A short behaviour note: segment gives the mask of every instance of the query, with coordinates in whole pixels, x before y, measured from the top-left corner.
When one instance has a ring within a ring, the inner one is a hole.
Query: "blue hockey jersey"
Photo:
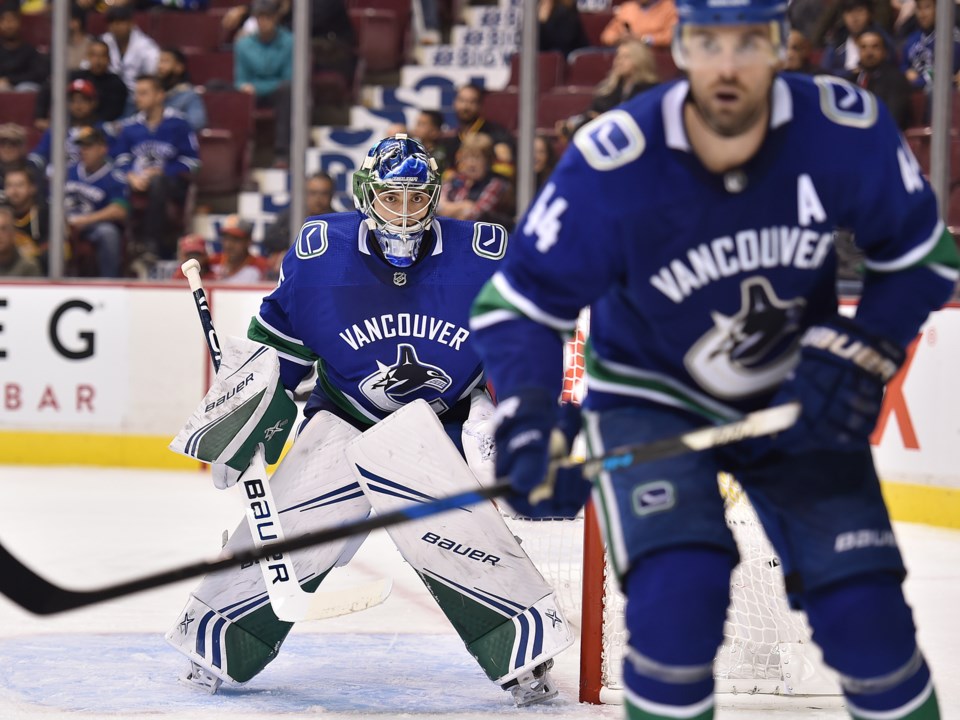
[[[483,373],[468,326],[470,304],[483,284],[494,273],[507,248],[507,232],[501,225],[436,218],[425,237],[422,259],[409,268],[394,268],[375,255],[364,216],[355,212],[308,217],[282,264],[280,281],[251,322],[248,337],[279,349],[283,386],[293,390],[315,364],[319,375],[313,400],[326,401],[363,425],[373,424],[414,399],[426,399],[438,414],[443,414],[483,382]]]
[[[196,134],[181,114],[167,107],[158,126],[150,128],[143,113],[139,113],[123,123],[111,151],[115,154],[117,166],[125,172],[141,172],[150,168],[161,168],[166,175],[189,174],[199,170],[199,147]]]
[[[939,217],[936,199],[888,113],[871,94],[840,79],[783,74],[774,80],[768,133],[758,153],[742,167],[724,174],[710,173],[691,150],[682,119],[689,83],[680,80],[641,95],[583,127],[518,227],[509,259],[478,297],[472,323],[490,377],[502,398],[528,386],[560,391],[559,369],[551,357],[560,344],[549,337],[573,330],[580,308],[591,305],[590,339],[587,350],[587,407],[598,409],[645,401],[682,408],[714,420],[730,419],[765,405],[798,361],[798,339],[806,328],[836,314],[834,229],[850,229],[866,257],[867,278],[856,317],[867,330],[906,346],[931,310],[949,298],[958,270],[956,247]]]
[[[109,161],[96,171],[88,174],[81,163],[72,164],[68,169],[65,187],[65,213],[68,218],[83,215],[88,215],[103,209],[113,203],[118,203],[129,207],[128,189],[123,177],[116,171],[114,165]]]

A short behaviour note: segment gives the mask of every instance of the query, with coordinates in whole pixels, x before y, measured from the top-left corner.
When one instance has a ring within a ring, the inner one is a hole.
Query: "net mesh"
[[[717,481],[726,506],[726,519],[738,544],[742,560],[731,578],[731,602],[724,630],[724,641],[714,662],[718,689],[737,692],[834,693],[829,683],[800,687],[805,677],[819,676],[820,670],[812,666],[818,661],[800,657],[811,647],[810,634],[803,615],[791,610],[785,595],[780,564],[746,495],[732,476],[721,474]],[[602,618],[602,648],[596,657],[585,656],[581,661],[599,667],[603,688],[621,688],[621,669],[626,642],[624,599],[604,553],[583,555],[585,526],[583,515],[573,520],[542,520],[506,519],[528,554],[557,592],[559,603],[568,621],[576,628],[584,627],[584,613],[598,613]],[[567,343],[563,401],[580,403],[584,388],[584,343],[589,318],[584,314],[575,338]],[[602,587],[583,589],[583,563],[603,563]],[[583,652],[590,653],[590,643],[582,642]]]

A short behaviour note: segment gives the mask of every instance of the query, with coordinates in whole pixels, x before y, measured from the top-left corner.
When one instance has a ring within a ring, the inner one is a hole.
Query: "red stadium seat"
[[[590,45],[596,47],[602,47],[600,37],[603,31],[612,19],[614,14],[612,11],[603,11],[601,12],[584,12],[580,13],[580,19]]]
[[[562,53],[556,51],[538,52],[538,89],[540,93],[547,92],[559,85],[563,84],[566,70],[566,62]],[[520,82],[520,53],[515,53],[511,60],[511,74],[508,87],[518,87]]]
[[[199,153],[201,164],[197,180],[197,188],[200,193],[218,194],[237,193],[241,188],[241,179],[236,170],[237,149],[231,131],[223,129],[203,129],[198,133]]]
[[[651,48],[653,53],[659,79],[662,82],[668,81],[677,78],[682,74],[674,62],[670,48]]]
[[[610,73],[615,55],[613,50],[590,48],[586,48],[572,52],[568,58],[566,84],[573,86],[596,86]]]
[[[492,91],[485,94],[483,102],[483,114],[488,120],[498,123],[514,133],[518,126],[519,102],[519,96],[516,88],[508,88],[502,91]]]
[[[541,94],[538,100],[537,117],[537,128],[553,131],[558,120],[565,120],[570,117],[582,113],[590,107],[594,97],[593,93],[585,92],[553,92]]]
[[[37,92],[26,92],[0,91],[0,105],[3,109],[3,122],[10,122],[29,127],[33,125],[35,117],[35,109]]]
[[[52,28],[50,15],[45,14],[29,14],[21,16],[21,37],[24,42],[36,48],[49,48],[51,41]]]
[[[145,23],[140,28],[153,38],[160,47],[175,47],[184,50],[191,48],[199,50],[217,50],[222,43],[224,35],[220,18],[214,15],[198,12],[181,12],[168,11],[147,13]]]
[[[187,70],[191,82],[196,85],[206,85],[212,81],[220,81],[232,87],[234,83],[234,55],[232,51],[206,51],[186,52]]]
[[[365,64],[367,72],[379,73],[399,70],[403,62],[402,46],[403,42],[403,33],[397,14],[391,10],[366,9],[355,8],[348,11],[357,36],[358,56]]]
[[[225,129],[230,131],[233,137],[236,157],[234,167],[239,183],[244,180],[250,167],[252,155],[254,132],[254,99],[252,95],[238,91],[208,91],[203,95],[208,117],[208,128],[213,129]]]

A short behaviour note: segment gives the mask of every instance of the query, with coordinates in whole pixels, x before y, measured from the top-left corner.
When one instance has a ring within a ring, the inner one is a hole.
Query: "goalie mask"
[[[361,167],[353,175],[353,193],[355,206],[367,219],[367,224],[373,232],[387,262],[396,267],[408,267],[416,260],[424,234],[433,221],[440,194],[440,185],[436,161],[429,155],[423,145],[401,133],[381,141],[371,148]]]

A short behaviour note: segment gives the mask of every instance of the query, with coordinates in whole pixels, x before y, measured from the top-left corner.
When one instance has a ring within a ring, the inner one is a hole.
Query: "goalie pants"
[[[716,475],[721,471],[733,472],[748,495],[781,562],[791,603],[808,609],[817,642],[842,675],[862,677],[900,672],[914,655],[923,660],[915,646],[912,618],[899,587],[905,572],[883,499],[869,446],[851,453],[817,452],[775,458],[749,466],[738,461],[735,445],[729,452],[705,451],[641,464],[599,476],[593,497],[612,563],[627,593],[627,622],[631,640],[625,672],[628,702],[640,717],[661,717],[654,709],[670,708],[669,717],[712,717],[712,682],[699,671],[709,667],[716,646],[703,648],[703,636],[718,644],[729,596],[729,573],[738,560],[737,546],[726,523]],[[601,455],[606,448],[658,440],[702,427],[704,420],[675,409],[645,405],[584,414],[590,455]],[[880,626],[852,622],[861,609],[846,597],[875,598],[897,626],[896,640]],[[885,660],[867,670],[851,659],[857,652],[877,654],[868,637],[888,637]],[[863,632],[841,636],[840,629],[862,625]],[[669,588],[686,581],[682,600]],[[926,665],[905,680],[918,684]],[[843,643],[863,646],[842,652]],[[661,631],[672,627],[670,641]],[[675,648],[692,647],[686,655]],[[706,617],[711,627],[701,627]]]

